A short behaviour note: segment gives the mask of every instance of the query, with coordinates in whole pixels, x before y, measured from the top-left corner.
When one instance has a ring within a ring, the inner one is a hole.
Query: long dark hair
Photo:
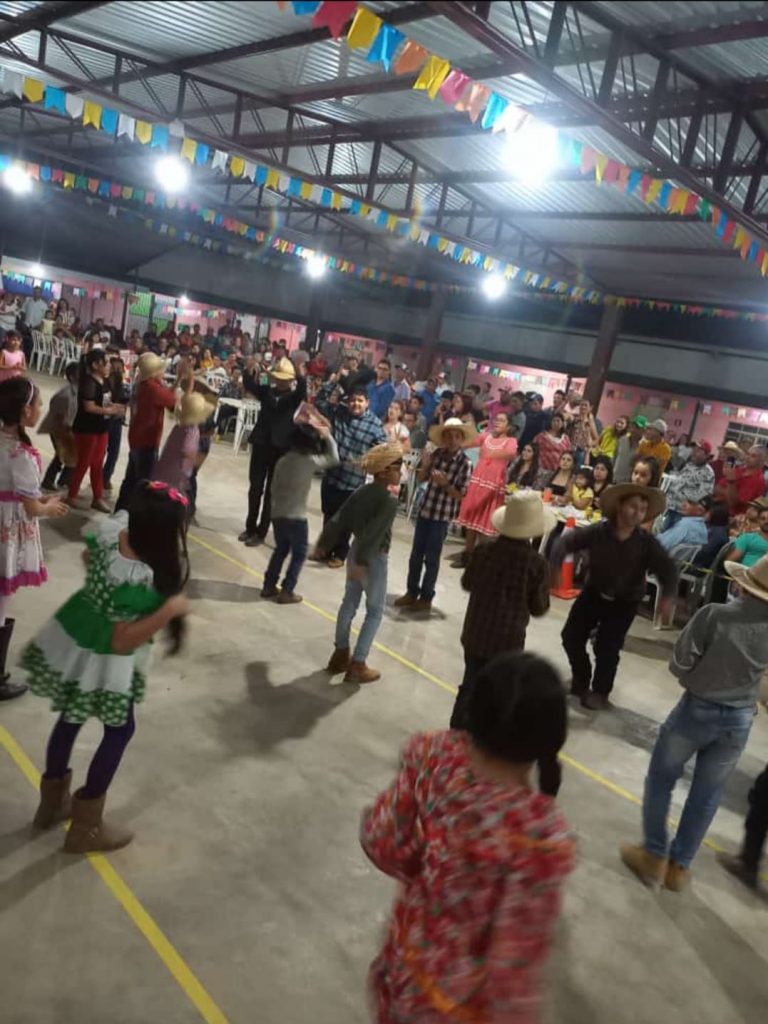
[[[7,427],[16,426],[21,443],[31,447],[31,441],[21,423],[23,410],[34,402],[38,389],[32,381],[24,377],[14,377],[0,382],[0,425]]]
[[[101,348],[95,348],[82,356],[80,366],[80,378],[79,383],[82,386],[88,376],[92,374],[93,368],[98,362],[107,362],[107,356],[105,351]]]
[[[593,490],[596,496],[613,483],[613,464],[612,460],[609,456],[601,455],[595,458],[592,463],[593,477]],[[594,475],[594,468],[599,465],[603,465],[606,469],[608,474],[605,481],[599,485]]]
[[[658,488],[660,483],[661,475],[661,465],[655,457],[637,453],[632,461],[631,467],[633,472],[639,463],[647,464],[651,472],[651,477],[648,486]]]
[[[128,539],[129,545],[139,558],[153,569],[154,587],[163,598],[169,598],[181,592],[189,577],[189,564],[186,535],[187,525],[187,506],[183,501],[172,499],[170,489],[154,487],[151,481],[143,481],[137,487],[129,506]],[[169,645],[168,654],[175,654],[180,650],[186,625],[181,617],[171,620],[168,626]]]
[[[532,488],[538,474],[539,466],[539,459],[538,446],[530,441],[528,444],[522,446],[520,453],[510,469],[508,476],[508,482],[516,484],[521,487],[527,487]],[[522,451],[525,447],[530,447],[533,451],[533,458],[528,468],[520,475],[520,471],[523,466]]]

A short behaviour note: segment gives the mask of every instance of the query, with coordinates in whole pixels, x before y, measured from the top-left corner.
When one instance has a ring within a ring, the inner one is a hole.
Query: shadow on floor
[[[222,581],[201,579],[191,579],[185,589],[185,595],[191,599],[201,599],[233,603],[260,601],[260,586],[246,586]]]
[[[87,520],[85,515],[74,512],[70,512],[65,516],[55,519],[46,519],[44,543],[46,549],[51,550],[73,543],[82,543],[82,532]]]
[[[29,894],[52,879],[56,874],[69,867],[82,862],[83,858],[67,854],[63,854],[57,849],[45,856],[27,865],[12,876],[0,884],[0,915],[19,903]]]
[[[245,668],[247,695],[244,701],[228,705],[218,713],[219,725],[225,737],[228,749],[235,754],[252,754],[256,751],[268,752],[286,740],[299,739],[308,735],[319,721],[355,694],[359,689],[358,685],[331,682],[331,677],[322,669],[284,684],[274,685],[269,678],[269,663],[253,662]]]
[[[674,640],[660,637],[651,639],[628,635],[625,641],[623,652],[633,654],[648,659],[668,662],[674,646]]]

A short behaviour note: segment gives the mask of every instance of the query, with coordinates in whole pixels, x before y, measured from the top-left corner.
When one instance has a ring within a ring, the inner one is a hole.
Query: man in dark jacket
[[[238,538],[248,547],[257,546],[264,541],[271,522],[270,497],[271,482],[276,462],[288,449],[294,424],[293,417],[300,404],[306,397],[306,380],[302,377],[297,378],[295,367],[289,359],[283,357],[275,363],[268,375],[258,376],[258,369],[246,370],[243,379],[244,389],[261,402],[256,424],[250,438],[251,452],[249,471],[250,484],[248,510],[245,528]]]

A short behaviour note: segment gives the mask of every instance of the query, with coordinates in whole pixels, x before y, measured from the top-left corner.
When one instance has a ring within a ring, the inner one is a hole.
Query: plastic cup
[[[544,503],[551,503],[553,495],[551,488],[545,488],[542,494],[542,499]]]

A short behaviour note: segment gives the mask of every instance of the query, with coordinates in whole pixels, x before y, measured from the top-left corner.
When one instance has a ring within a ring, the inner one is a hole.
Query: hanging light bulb
[[[514,178],[528,185],[537,185],[548,179],[558,165],[558,131],[549,124],[528,118],[516,132],[506,134],[505,156],[507,165]]]
[[[189,182],[189,172],[184,163],[176,157],[168,156],[160,159],[156,164],[155,173],[158,181],[164,190],[169,193],[177,193],[185,190]]]
[[[482,286],[482,290],[486,298],[490,300],[498,300],[506,291],[506,284],[503,278],[496,274],[490,274],[483,279]]]
[[[44,268],[40,262],[35,262],[30,266],[30,271],[33,277],[39,278],[44,275]]]
[[[18,195],[28,194],[32,188],[32,180],[23,168],[16,163],[7,168],[3,174],[3,183],[9,190]]]
[[[326,268],[326,264],[322,257],[316,256],[311,256],[306,263],[307,275],[313,279],[319,279],[325,274]]]

